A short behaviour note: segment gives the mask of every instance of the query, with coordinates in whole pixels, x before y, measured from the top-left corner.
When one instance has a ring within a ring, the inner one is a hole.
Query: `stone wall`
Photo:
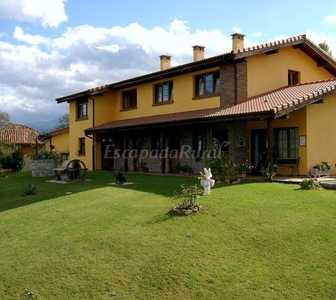
[[[40,159],[38,160],[32,160],[30,165],[32,173],[32,177],[48,177],[55,176],[55,171],[54,173],[53,168],[55,168],[55,160],[51,159]]]

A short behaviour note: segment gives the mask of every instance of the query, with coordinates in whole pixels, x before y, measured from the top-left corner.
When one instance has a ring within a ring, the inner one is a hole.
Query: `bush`
[[[322,188],[321,187],[321,186],[317,179],[309,178],[304,178],[302,182],[300,183],[301,189],[308,190],[316,189],[315,190]]]
[[[261,173],[265,180],[265,181],[269,182],[273,182],[275,180],[276,174],[274,171],[270,171],[270,168],[266,168],[266,169],[261,170]]]
[[[198,202],[199,197],[203,194],[203,190],[199,188],[197,184],[186,187],[183,185],[181,185],[181,193],[174,192],[175,197],[181,200],[174,208],[173,211],[174,211],[179,214],[183,215],[187,215],[193,212],[197,212],[201,210],[201,206]]]
[[[12,147],[12,151],[8,150],[11,148],[7,148],[5,154],[6,155],[0,156],[0,165],[1,163],[3,169],[11,169],[17,172],[22,170],[24,163],[24,156],[20,149],[16,147]]]
[[[214,178],[217,180],[225,181],[228,180],[232,181],[236,179],[237,177],[235,164],[231,161],[231,163],[224,153],[219,153],[221,154],[214,156],[216,157],[207,157],[205,161],[207,168],[210,168]]]

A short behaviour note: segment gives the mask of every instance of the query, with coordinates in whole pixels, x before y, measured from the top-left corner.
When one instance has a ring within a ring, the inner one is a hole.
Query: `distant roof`
[[[278,49],[290,46],[299,49],[316,61],[317,65],[323,67],[335,77],[336,77],[336,62],[333,57],[328,54],[320,47],[314,43],[304,35],[299,35],[294,37],[249,47],[247,47],[194,62],[187,63],[163,70],[147,74],[118,82],[96,87],[73,94],[62,97],[56,99],[57,103],[68,102],[87,97],[101,94],[109,90],[124,88],[152,81],[166,78],[202,69],[234,62],[246,58],[246,57],[263,53],[267,54],[276,53]]]
[[[84,133],[89,134],[118,129],[125,129],[158,125],[177,124],[185,122],[199,122],[218,119],[228,120],[243,119],[257,119],[269,117],[277,118],[308,105],[323,99],[325,97],[336,93],[336,79],[329,79],[331,80],[317,81],[303,84],[299,84],[292,86],[288,86],[249,98],[243,103],[225,109],[220,107],[208,109],[152,116],[129,119],[110,122],[102,125],[86,129]]]
[[[25,144],[29,145],[30,144],[36,144],[37,138],[41,133],[41,132],[37,130],[27,126],[19,124],[10,124],[6,126],[1,128],[0,129],[0,140],[3,140],[9,142],[9,143],[25,145]],[[39,145],[40,144],[44,143],[38,140],[38,141]]]

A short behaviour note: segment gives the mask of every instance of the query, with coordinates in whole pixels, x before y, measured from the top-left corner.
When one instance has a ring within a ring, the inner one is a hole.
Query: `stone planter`
[[[320,170],[317,168],[312,168],[311,171],[311,176],[317,176],[315,177],[325,176],[329,176],[330,172],[330,170]]]
[[[55,160],[53,159],[40,159],[38,160],[32,160],[30,166],[30,168],[32,172],[32,177],[50,177],[55,175],[55,173],[53,169],[55,168]]]

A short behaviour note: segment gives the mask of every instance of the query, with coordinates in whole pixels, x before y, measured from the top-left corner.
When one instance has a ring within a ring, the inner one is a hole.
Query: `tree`
[[[332,52],[329,47],[329,45],[325,42],[321,42],[320,44],[319,42],[319,47],[321,48],[331,56],[332,56]]]
[[[15,171],[19,171],[22,170],[24,163],[24,156],[19,147],[9,143],[5,141],[0,141],[0,168],[7,169],[11,169]]]
[[[69,114],[65,113],[66,114],[61,115],[58,119],[56,127],[56,129],[61,129],[59,128],[65,127],[69,125]]]
[[[11,123],[9,114],[0,110],[0,128],[5,126]]]

